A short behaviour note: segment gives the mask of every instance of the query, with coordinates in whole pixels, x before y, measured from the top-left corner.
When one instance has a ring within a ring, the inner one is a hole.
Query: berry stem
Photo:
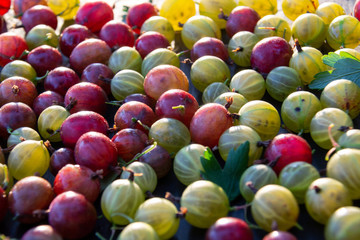
[[[303,227],[298,223],[296,223],[295,227],[302,231],[303,231]]]
[[[165,200],[166,199],[174,203],[179,203],[180,201],[180,197],[177,197],[173,195],[169,192],[166,192],[165,196]]]
[[[188,65],[192,65],[194,63],[188,58],[185,59],[181,62]]]
[[[255,195],[258,190],[259,189],[256,189],[251,181],[247,181],[249,182],[246,182],[245,186],[246,185]]]
[[[122,217],[126,219],[131,223],[135,222],[134,221],[134,219],[133,219],[127,215],[122,213],[112,213],[110,217],[112,218],[118,216]],[[111,227],[114,228],[114,227],[115,226]]]
[[[300,136],[304,133],[304,129],[301,129],[298,133],[297,135]]]
[[[127,167],[122,167],[122,170],[125,171],[129,172],[130,174],[128,178],[129,181],[134,182],[135,178],[135,172],[131,170],[126,168]]]
[[[227,97],[225,98],[227,103],[226,102],[225,107],[228,111],[229,109],[233,103],[233,97]]]
[[[106,240],[106,238],[102,236],[99,232],[96,232],[95,235],[98,239],[102,240]]]
[[[44,145],[50,153],[51,154],[57,150],[53,147],[51,145],[50,141],[47,140],[43,143]]]
[[[333,127],[335,126],[332,122],[328,127],[328,135],[333,147],[333,148],[330,149],[327,153],[325,157],[325,160],[328,161],[332,153],[333,153],[341,148],[341,146],[337,143],[333,137],[332,132],[331,132]]]
[[[24,50],[22,54],[18,57],[18,59],[22,59],[24,56],[28,55],[30,51],[26,50]]]
[[[225,14],[222,8],[218,9],[220,10],[220,14],[218,16],[219,19],[224,19],[222,20],[228,21],[229,16]]]
[[[237,52],[241,52],[245,49],[241,46],[236,47],[238,48],[232,50],[232,52],[237,53]]]
[[[112,79],[111,78],[107,78],[100,74],[98,77],[98,79],[104,81],[108,83],[110,83]]]
[[[251,205],[251,203],[246,203],[246,204],[238,206],[233,206],[229,208],[229,211],[236,211],[245,209],[244,210],[246,211],[248,207],[252,206]]]
[[[121,101],[114,101],[106,102],[106,104],[117,106],[121,106],[124,102],[123,100]]]
[[[185,216],[187,212],[187,208],[183,207],[181,207],[179,212],[177,213],[176,214],[176,218],[185,218]]]
[[[9,146],[11,147],[5,148],[1,148],[0,146],[0,151],[1,151],[5,154],[10,153],[12,149],[17,145],[15,144],[13,145]],[[23,141],[21,139],[19,140]],[[19,137],[21,138],[23,137]]]
[[[133,162],[136,161],[142,156],[152,151],[157,146],[157,142],[154,142],[151,147],[150,147],[146,150],[142,152],[137,154],[128,162],[127,162],[126,166],[127,166]]]
[[[56,130],[55,131],[51,129],[46,129],[46,132],[50,134],[49,138],[54,137],[52,136],[56,136],[55,135],[60,133],[60,128]]]
[[[137,123],[142,126],[142,127],[148,131],[150,131],[150,127],[144,124],[139,120],[134,117],[130,120],[132,120],[132,122]]]
[[[44,79],[48,76],[49,71],[47,70],[44,76],[38,77],[35,78],[35,81],[36,83]]]
[[[68,112],[69,111],[77,104],[77,100],[74,98],[71,97],[69,98],[70,102],[66,107],[65,105],[65,108]]]
[[[181,114],[184,114],[185,112],[185,106],[183,105],[179,105],[177,106],[173,106],[172,109],[180,111]]]
[[[281,155],[277,157],[276,158],[274,161],[269,162],[268,166],[272,168],[275,167],[275,166],[279,160],[281,156]]]
[[[245,209],[244,214],[244,219],[245,221],[251,229],[260,229],[258,230],[262,229],[263,230],[262,228],[254,224],[249,221],[247,213],[247,209]]]
[[[320,187],[316,186],[313,187],[313,188],[317,194],[321,192],[322,189]]]
[[[189,50],[185,50],[183,51],[182,51],[176,54],[179,58],[180,57],[184,55],[189,52],[191,51]]]
[[[299,53],[303,51],[301,46],[298,40],[298,39],[293,40],[295,41],[295,46],[297,50]]]

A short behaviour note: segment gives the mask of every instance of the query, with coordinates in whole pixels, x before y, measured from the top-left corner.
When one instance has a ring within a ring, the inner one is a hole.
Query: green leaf
[[[229,153],[227,160],[223,169],[220,166],[216,158],[209,148],[207,148],[204,154],[204,157],[201,157],[201,162],[204,169],[202,173],[203,178],[207,180],[211,181],[220,186],[221,186],[226,193],[230,201],[234,200],[234,199],[240,195],[239,183],[241,175],[248,168],[249,142],[247,141],[242,144],[236,149],[232,149]]]
[[[246,170],[248,166],[249,154],[249,146],[250,146],[248,141],[246,141],[246,142],[240,145],[236,150],[232,149],[230,151],[225,165],[223,171],[224,175],[228,177],[230,181],[228,185],[226,186],[225,191],[228,192],[229,197],[230,201],[234,199],[241,194],[240,193],[239,183],[242,173]]]
[[[351,58],[360,62],[360,60],[358,59],[353,55],[347,52],[343,51],[341,52],[340,53],[341,58]]]
[[[331,52],[327,55],[324,55],[322,58],[323,63],[331,67],[334,67],[335,63],[340,59],[341,59],[341,56],[333,52]]]
[[[339,57],[333,65],[334,70],[330,71],[321,72],[315,75],[315,79],[309,84],[309,89],[322,89],[326,87],[326,85],[335,80],[346,79],[352,81],[360,86],[360,61],[350,54],[344,52],[339,55],[333,53],[332,55],[331,52],[328,56],[323,58],[324,63],[331,65],[335,59],[335,55]]]
[[[222,175],[218,173],[222,171],[221,167],[218,162],[216,158],[212,152],[210,148],[207,147],[204,153],[204,155],[205,156],[201,157],[201,162],[204,169],[204,170],[205,171],[201,172],[204,179],[211,181],[221,186],[221,182],[223,181],[222,176]]]

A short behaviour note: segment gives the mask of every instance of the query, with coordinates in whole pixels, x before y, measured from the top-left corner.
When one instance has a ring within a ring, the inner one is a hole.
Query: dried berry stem
[[[228,20],[229,16],[225,14],[222,8],[218,9],[220,10],[220,14],[218,16],[219,19],[222,19],[226,21]]]
[[[278,156],[277,156],[275,160],[270,162],[269,162],[268,166],[272,168],[275,167],[275,166],[280,158],[281,156],[282,155]]]
[[[127,167],[122,167],[122,170],[125,171],[129,172],[130,174],[128,178],[129,181],[133,182],[135,180],[135,176],[139,176],[139,174],[137,174],[133,171],[129,169],[125,168]],[[141,174],[140,177],[142,174],[141,172]]]
[[[237,53],[237,52],[241,52],[245,49],[241,46],[238,46],[236,49],[232,50],[232,52]]]
[[[226,97],[225,99],[227,103],[226,102],[225,107],[228,111],[229,109],[233,103],[233,97]]]
[[[301,46],[298,40],[298,39],[293,40],[295,41],[295,46],[297,50],[299,53],[303,51]]]
[[[148,189],[145,193],[145,195],[146,199],[147,199],[155,197],[152,193],[152,191],[151,193]]]
[[[69,111],[77,104],[77,100],[74,98],[71,97],[69,98],[70,102],[66,107],[65,105],[65,108],[68,112]]]
[[[111,78],[107,78],[100,74],[98,77],[98,79],[108,83],[110,83],[112,79]]]
[[[187,208],[183,207],[181,207],[179,212],[177,213],[176,214],[176,218],[185,218],[185,216],[187,212]]]
[[[13,145],[9,146],[11,147],[5,148],[0,148],[0,152],[1,151],[5,154],[10,153],[12,149],[17,145],[15,144]],[[22,141],[21,138],[20,140]]]
[[[91,173],[91,178],[92,180],[99,179],[103,179],[103,169],[100,169],[96,170],[92,175]]]
[[[192,65],[194,63],[188,58],[185,59],[181,62],[188,65]]]
[[[321,192],[322,189],[318,186],[314,186],[313,188],[317,194]]]
[[[255,194],[257,194],[255,193],[259,190],[258,189],[254,187],[253,183],[250,181],[248,181],[248,183],[247,181],[245,185]]]
[[[179,203],[180,201],[180,197],[177,197],[173,195],[169,192],[166,192],[165,196],[165,200],[166,199],[174,203]]]
[[[48,141],[46,141],[43,143],[44,145],[50,153],[51,154],[56,151],[56,149],[52,147],[50,141],[46,140]]]

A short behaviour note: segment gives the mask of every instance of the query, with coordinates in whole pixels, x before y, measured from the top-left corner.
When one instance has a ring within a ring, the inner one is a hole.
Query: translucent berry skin
[[[28,32],[35,26],[39,24],[44,24],[49,26],[56,30],[57,26],[57,17],[53,11],[48,7],[43,5],[36,5],[25,11],[22,17],[22,22],[24,26],[25,31]]]
[[[118,153],[119,157],[120,157],[125,161],[127,162],[134,158],[136,154],[140,153],[147,145],[148,140],[148,136],[142,131],[138,129],[126,128],[121,130],[114,135],[111,140],[115,143]]]
[[[82,238],[86,236],[92,232],[95,226],[97,217],[96,210],[94,206],[82,195],[78,193],[72,191],[68,191],[59,195],[54,199],[50,205],[49,210],[49,222],[52,227],[63,237],[67,239],[77,239]]]
[[[282,169],[287,165],[295,161],[302,161],[307,162],[311,164],[312,162],[312,150],[310,146],[305,139],[297,135],[293,134],[279,134],[272,140],[270,144],[265,151],[265,158],[271,161],[277,161],[273,169],[278,175]]]
[[[234,8],[228,18],[226,25],[226,30],[227,34],[231,37],[238,32],[243,31],[245,31],[254,32],[254,31],[256,24],[260,18],[259,14],[253,9],[249,7],[245,6],[236,6],[238,7]]]
[[[146,20],[152,16],[157,16],[158,14],[156,9],[151,3],[147,2],[135,5],[130,8],[126,17],[126,21],[128,25],[132,28],[136,34],[140,34],[140,31],[141,27]]]
[[[157,116],[161,118],[164,117],[173,118],[178,120],[185,124],[189,128],[191,120],[196,111],[198,110],[199,106],[197,100],[189,93],[183,90],[177,89],[173,89],[165,92],[161,95],[156,104],[155,108],[155,112]],[[185,108],[179,108],[175,109],[172,107],[177,107],[181,105]]]
[[[82,25],[86,26],[91,32],[96,33],[100,31],[103,26],[104,25],[108,22],[112,20],[113,20],[114,16],[113,10],[111,6],[105,1],[100,0],[96,0],[94,1],[86,2],[79,8],[75,18],[75,22]]]
[[[269,37],[260,41],[254,46],[250,60],[251,62],[251,68],[255,69],[261,73],[268,73],[276,67],[281,66],[289,66],[289,62],[293,53],[293,51],[289,43],[284,39],[280,37]]]
[[[58,195],[64,192],[69,191],[74,191],[81,194],[85,196],[87,200],[91,202],[95,202],[100,193],[100,181],[95,172],[88,168],[88,167],[71,164],[68,164],[62,168],[58,173],[55,178],[54,183],[54,192]]]
[[[123,46],[127,46],[131,47],[133,46],[135,41],[135,37],[133,32],[131,28],[126,24],[118,20],[112,20],[108,22],[101,28],[101,30],[99,34],[100,38],[108,44],[110,48],[115,49],[119,48]]]
[[[75,159],[76,163],[87,167],[94,171],[103,170],[103,174],[104,176],[110,172],[112,167],[115,167],[117,164],[117,150],[116,146],[107,136],[103,134],[98,132],[91,131],[84,134],[80,137],[76,143],[74,151]]]
[[[70,56],[73,49],[81,42],[89,38],[94,37],[94,34],[85,26],[78,24],[73,24],[64,29],[60,35],[59,44],[61,51],[64,55],[68,57]]]
[[[224,217],[219,219],[208,229],[205,240],[219,240],[217,239],[226,240],[252,240],[253,236],[252,232],[250,228],[246,222],[238,218],[232,217]]]
[[[263,238],[263,240],[297,240],[297,238],[295,236],[288,232],[282,231],[272,231]]]
[[[231,127],[233,123],[232,118],[229,113],[224,106],[216,103],[211,103],[204,105],[196,111],[191,121],[190,126],[190,131],[193,143],[198,143],[211,148],[215,147],[218,143],[220,137],[225,130]]]
[[[226,47],[222,41],[216,38],[212,37],[203,37],[194,44],[192,49],[191,50],[191,59],[194,63],[197,59],[203,56],[209,55],[218,57],[224,61],[227,61],[229,57]]]

